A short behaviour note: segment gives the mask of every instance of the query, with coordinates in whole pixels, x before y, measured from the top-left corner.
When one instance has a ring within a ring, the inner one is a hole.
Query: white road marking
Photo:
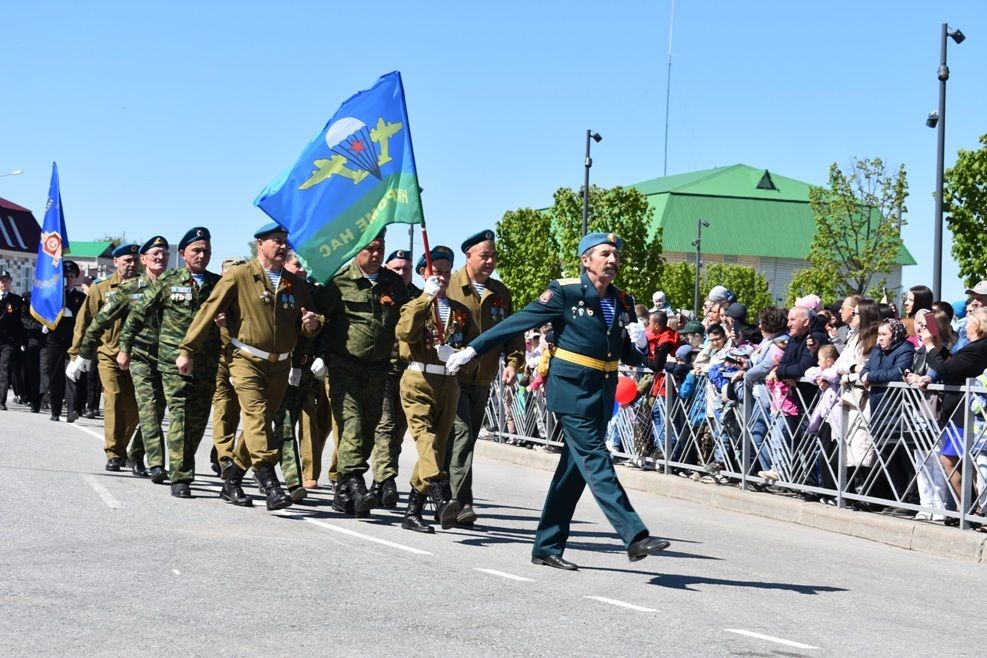
[[[475,570],[493,575],[502,577],[521,582],[534,582],[534,579],[519,576],[505,572],[492,569],[480,568],[476,568]]]
[[[586,598],[614,605],[642,612],[658,612],[658,610],[641,606],[609,598],[596,596],[586,596],[583,598]]]
[[[181,575],[178,569],[172,569],[173,573],[176,575]]]
[[[304,520],[320,527],[344,534],[409,552],[414,554],[425,555],[433,554],[427,551],[382,539],[337,526],[332,525],[306,516]]]
[[[82,477],[96,492],[110,508],[117,509],[122,507],[121,503],[115,499],[108,489],[99,482],[92,476],[88,474],[82,474]]]
[[[796,648],[805,649],[818,649],[819,647],[800,643],[775,637],[754,632],[741,629],[723,629],[726,631],[750,637],[780,644]]]
[[[72,424],[72,426],[79,430],[84,432],[102,441],[106,440],[105,439],[104,435],[93,430],[89,428],[79,424]]]

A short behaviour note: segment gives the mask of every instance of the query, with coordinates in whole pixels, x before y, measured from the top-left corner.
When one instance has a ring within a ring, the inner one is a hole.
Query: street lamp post
[[[708,228],[710,225],[708,221],[704,219],[697,219],[697,238],[691,244],[696,248],[695,265],[694,302],[693,309],[694,319],[699,319],[698,312],[699,306],[700,284],[701,256],[701,234],[704,227]]]
[[[602,141],[602,136],[598,133],[596,133],[591,130],[586,130],[586,144],[584,166],[585,164],[585,174],[583,192],[583,209],[582,236],[586,235],[588,231],[589,203],[589,184],[590,170],[592,166],[592,161],[590,153],[591,149],[591,140],[598,142]]]
[[[949,69],[947,65],[947,37],[951,38],[958,44],[965,40],[965,36],[960,29],[949,31],[948,24],[943,23],[941,29],[941,62],[938,70],[939,90],[939,99],[938,112],[929,115],[926,123],[930,127],[937,127],[937,157],[935,211],[934,255],[933,274],[933,293],[934,299],[941,300],[942,268],[944,157],[946,83],[949,77]]]

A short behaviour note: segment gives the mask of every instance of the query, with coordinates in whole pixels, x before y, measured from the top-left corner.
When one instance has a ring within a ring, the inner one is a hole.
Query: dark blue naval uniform
[[[605,443],[606,429],[613,412],[618,360],[630,365],[639,365],[645,357],[627,338],[626,324],[636,321],[633,297],[611,285],[609,291],[615,310],[613,322],[607,326],[596,289],[584,272],[580,278],[554,280],[539,298],[472,341],[469,345],[480,355],[501,345],[510,336],[551,321],[558,347],[551,363],[546,388],[548,409],[556,413],[564,428],[565,442],[558,466],[550,486],[532,551],[535,556],[562,555],[568,538],[572,516],[586,484],[627,547],[648,535],[647,529],[632,507],[618,479]]]

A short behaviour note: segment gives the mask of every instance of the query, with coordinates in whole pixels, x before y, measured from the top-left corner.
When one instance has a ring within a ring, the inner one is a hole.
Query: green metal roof
[[[96,258],[109,255],[107,253],[113,243],[110,241],[82,241],[70,240],[70,247],[66,253],[79,258]]]

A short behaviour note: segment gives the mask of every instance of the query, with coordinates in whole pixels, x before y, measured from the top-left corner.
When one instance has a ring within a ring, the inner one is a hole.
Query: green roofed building
[[[783,298],[795,271],[809,267],[806,259],[814,233],[814,221],[809,202],[809,184],[742,164],[664,177],[638,183],[630,186],[644,194],[654,210],[654,227],[663,226],[663,255],[669,263],[694,260],[698,219],[706,219],[711,226],[702,230],[702,260],[706,263],[718,262],[750,266],[765,275],[774,297]],[[895,265],[886,277],[888,290],[901,289],[902,266],[916,264],[911,254],[903,247]]]
[[[84,277],[101,278],[110,275],[114,271],[112,253],[115,244],[110,241],[83,241],[70,239],[69,248],[66,252],[64,258],[74,261],[79,265]]]

